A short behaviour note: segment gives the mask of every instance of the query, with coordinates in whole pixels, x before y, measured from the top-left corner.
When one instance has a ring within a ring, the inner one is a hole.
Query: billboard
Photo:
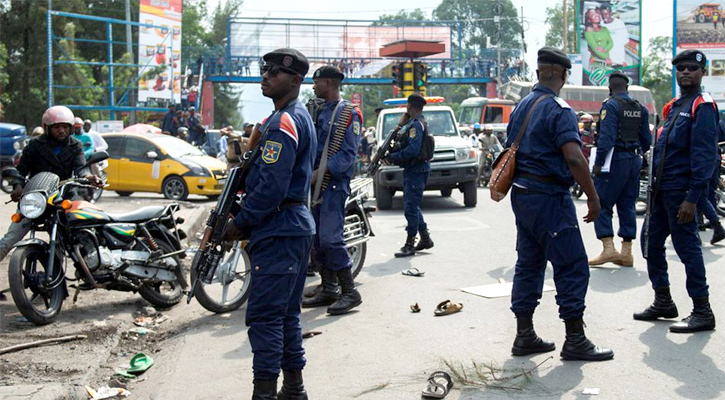
[[[725,19],[722,18],[724,13],[725,1],[721,0],[709,1],[675,0],[674,5],[675,10],[674,35],[675,40],[673,40],[674,52],[678,53],[686,49],[699,49],[705,54],[708,60],[702,82],[703,90],[709,92],[716,101],[720,102],[725,100]],[[673,90],[677,86],[673,80]]]
[[[141,26],[139,30],[139,45],[138,64],[145,66],[139,69],[139,75],[144,75],[152,68],[165,67],[160,73],[146,75],[139,79],[138,100],[144,102],[151,99],[166,100],[171,100],[173,91],[173,103],[180,103],[181,99],[180,89],[181,65],[181,34],[182,0],[140,0],[139,22],[162,27],[154,28]]]
[[[639,85],[640,79],[641,39],[641,0],[579,0],[577,9],[578,21],[577,28],[582,66],[582,84],[592,86],[608,86],[608,76],[614,70],[622,70],[631,80],[631,84]]]

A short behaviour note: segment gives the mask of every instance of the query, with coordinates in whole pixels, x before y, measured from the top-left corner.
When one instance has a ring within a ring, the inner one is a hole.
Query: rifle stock
[[[656,144],[657,134],[660,123],[660,118],[657,114],[655,126],[651,134],[651,144],[648,157],[647,196],[645,217],[643,224],[643,256],[646,260],[649,255],[649,229],[652,204],[654,200],[654,187],[653,189],[654,181],[653,173],[654,149]]]
[[[377,150],[371,161],[368,171],[368,176],[374,176],[380,167],[384,159],[390,153],[398,139],[397,137],[402,127],[401,125],[398,125],[388,136],[381,146]]]

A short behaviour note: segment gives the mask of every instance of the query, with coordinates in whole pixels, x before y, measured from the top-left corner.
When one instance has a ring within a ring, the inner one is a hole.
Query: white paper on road
[[[488,298],[507,297],[511,295],[513,284],[512,282],[503,282],[484,285],[465,288],[460,289],[464,292],[479,296]],[[543,292],[552,291],[556,290],[552,287],[544,284],[543,288]]]
[[[614,150],[614,146],[609,152],[608,152],[601,170],[602,173],[609,173],[611,168],[611,164]],[[590,172],[593,171],[595,164],[597,152],[597,147],[592,147],[591,149],[589,163]]]

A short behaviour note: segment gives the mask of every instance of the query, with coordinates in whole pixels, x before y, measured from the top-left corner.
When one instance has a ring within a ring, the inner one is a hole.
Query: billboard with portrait
[[[622,70],[631,80],[631,84],[639,84],[640,80],[641,48],[641,0],[579,0],[577,6],[578,22],[577,27],[582,63],[582,84],[592,86],[606,86],[608,82],[608,75],[615,70]]]
[[[675,54],[687,49],[697,49],[702,51],[706,56],[708,60],[702,82],[703,89],[711,94],[718,103],[725,101],[725,17],[725,1],[717,0],[708,2],[689,0],[676,0],[674,4],[675,12],[673,43]],[[677,87],[673,79],[673,88]]]
[[[182,0],[140,0],[139,22],[160,27],[156,28],[141,26],[138,34],[139,46],[138,63],[144,67],[139,69],[139,80],[138,101],[146,101],[153,99],[166,100],[171,101],[173,92],[173,103],[179,103],[181,99],[180,87],[181,69],[181,34]],[[163,67],[159,74],[148,74],[149,70],[158,67]]]

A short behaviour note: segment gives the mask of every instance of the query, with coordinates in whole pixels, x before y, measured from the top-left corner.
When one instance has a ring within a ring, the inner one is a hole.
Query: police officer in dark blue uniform
[[[402,134],[399,142],[399,150],[393,152],[386,157],[390,162],[400,165],[404,168],[403,178],[404,204],[404,214],[407,221],[406,231],[407,237],[405,244],[394,256],[398,257],[405,257],[414,255],[416,251],[432,248],[434,244],[431,238],[420,209],[420,205],[428,176],[430,172],[430,161],[420,159],[421,148],[425,135],[429,134],[422,112],[426,102],[425,98],[417,93],[408,96],[407,111],[401,118],[399,122]],[[418,232],[422,238],[416,246],[415,240]]]
[[[695,216],[696,205],[700,197],[707,195],[708,182],[712,176],[717,154],[718,120],[717,109],[710,95],[701,91],[701,81],[705,72],[706,56],[698,50],[685,50],[675,56],[671,63],[676,67],[676,78],[682,96],[673,102],[662,131],[657,139],[653,155],[655,176],[654,199],[649,224],[648,247],[647,261],[649,277],[655,292],[655,302],[643,312],[633,314],[636,320],[654,320],[660,318],[674,318],[678,316],[677,308],[671,297],[667,263],[665,255],[665,240],[669,235],[680,259],[685,266],[687,291],[694,304],[692,313],[680,322],[670,326],[670,332],[689,333],[715,329],[715,319],[709,303],[709,291]]]
[[[537,84],[531,94],[522,99],[514,111],[507,129],[507,148],[513,144],[529,112],[532,112],[518,149],[511,201],[516,220],[518,257],[513,284],[511,309],[517,317],[517,334],[511,352],[516,356],[553,351],[556,344],[540,339],[533,328],[533,314],[541,297],[547,260],[553,265],[559,315],[565,322],[566,337],[561,354],[563,359],[598,361],[612,359],[612,350],[597,347],[585,336],[583,318],[589,275],[589,268],[573,202],[568,189],[576,180],[587,195],[588,214],[583,219],[587,223],[595,220],[599,213],[599,199],[589,174],[588,165],[582,153],[576,114],[565,101],[557,96],[567,79],[571,63],[568,57],[558,49],[544,47],[538,51]]]
[[[352,274],[352,264],[344,240],[345,203],[350,191],[350,180],[354,172],[354,165],[361,136],[362,116],[358,108],[340,97],[340,87],[345,75],[335,66],[322,66],[313,75],[315,95],[325,101],[315,123],[318,144],[313,179],[313,209],[317,232],[313,244],[315,260],[320,269],[321,285],[316,291],[314,296],[303,301],[302,307],[329,306],[327,312],[333,315],[344,314],[363,303],[361,297],[355,286]],[[339,149],[333,154],[333,142],[339,127],[345,127],[344,138]],[[331,175],[326,189],[321,189],[324,173]],[[339,280],[341,293],[337,286]]]
[[[306,362],[302,345],[300,309],[312,239],[315,232],[314,220],[307,206],[317,142],[313,124],[308,112],[297,100],[301,84],[309,68],[307,58],[296,49],[283,48],[264,55],[265,64],[261,67],[263,96],[273,99],[275,111],[264,123],[259,144],[261,153],[254,163],[246,182],[246,195],[242,210],[227,226],[227,237],[249,236],[248,250],[252,265],[246,323],[253,356],[254,389],[253,400],[292,399],[298,400],[307,399],[301,372]],[[283,387],[278,395],[276,389],[280,368],[284,375]]]
[[[641,154],[650,149],[651,133],[649,127],[649,114],[646,108],[630,96],[627,90],[629,81],[628,77],[621,71],[615,71],[610,74],[609,85],[611,96],[604,104],[600,112],[599,133],[597,143],[597,153],[593,172],[595,186],[601,202],[601,213],[594,223],[597,238],[603,243],[603,252],[597,257],[589,260],[589,265],[601,265],[610,261],[622,266],[633,267],[632,241],[636,236],[636,211],[635,206],[639,193],[640,172],[642,164]],[[621,253],[617,251],[613,242],[614,232],[612,226],[613,209],[616,204],[619,220],[619,228],[618,235],[623,239]],[[609,172],[601,172],[610,151],[613,152]]]

